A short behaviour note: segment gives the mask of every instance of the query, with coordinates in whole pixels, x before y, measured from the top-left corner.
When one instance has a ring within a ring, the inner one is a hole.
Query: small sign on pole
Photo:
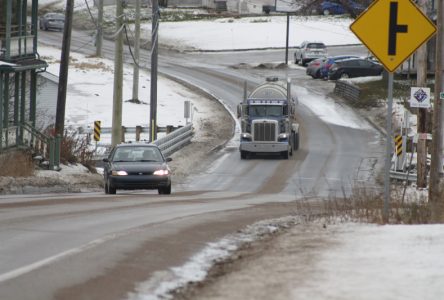
[[[431,107],[430,94],[430,88],[420,87],[411,87],[410,105],[411,107],[420,108],[429,108]]]
[[[97,141],[95,142],[100,141],[101,129],[101,121],[95,121],[94,124],[94,140]]]
[[[295,12],[300,8],[300,4],[298,1],[294,0],[275,0],[275,6],[276,12],[281,12],[290,13]]]

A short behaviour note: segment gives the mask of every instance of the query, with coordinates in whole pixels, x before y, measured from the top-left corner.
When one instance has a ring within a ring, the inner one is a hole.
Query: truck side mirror
[[[242,103],[240,103],[237,107],[237,118],[240,118],[242,114]]]

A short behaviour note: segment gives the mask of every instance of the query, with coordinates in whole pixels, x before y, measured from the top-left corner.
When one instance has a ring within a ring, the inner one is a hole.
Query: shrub
[[[5,153],[0,156],[0,176],[21,177],[33,176],[35,168],[33,162],[31,153],[28,151],[14,151]]]
[[[61,142],[60,158],[61,162],[65,164],[69,163],[73,164],[80,163],[86,167],[92,172],[96,172],[93,159],[94,152],[89,146],[88,138],[85,136],[79,136],[74,130],[70,131],[66,130],[63,138]]]

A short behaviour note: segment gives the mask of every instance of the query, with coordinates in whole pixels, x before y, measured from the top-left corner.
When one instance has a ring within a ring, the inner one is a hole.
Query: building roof
[[[34,58],[30,58],[26,59],[22,59],[12,62],[8,62],[0,61],[0,71],[7,72],[16,72],[29,70],[38,69],[46,69],[47,65],[46,61]]]

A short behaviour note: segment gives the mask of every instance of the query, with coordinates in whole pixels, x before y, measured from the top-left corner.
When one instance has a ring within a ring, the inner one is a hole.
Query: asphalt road
[[[236,137],[214,155],[214,160],[201,173],[192,175],[170,196],[159,196],[151,192],[120,193],[116,196],[97,194],[31,196],[24,198],[3,198],[0,207],[0,299],[123,299],[140,282],[147,280],[153,272],[183,264],[190,256],[206,244],[257,220],[287,215],[295,211],[295,201],[308,197],[329,197],[349,193],[354,184],[363,183],[373,187],[378,164],[383,164],[382,158],[381,136],[372,128],[363,130],[325,123],[307,105],[298,104],[298,119],[301,125],[301,147],[290,160],[267,158],[240,160],[236,145]],[[230,68],[241,63],[251,64],[281,61],[284,51],[254,51],[235,53],[188,54],[161,50],[159,60],[160,72],[178,78],[203,89],[218,98],[233,112],[242,97],[244,79],[251,86],[261,82],[268,75],[291,76],[294,95],[298,95],[298,88],[303,89],[324,98],[332,89],[334,83],[312,80],[300,69],[283,70],[279,69],[267,70],[250,68],[240,69]],[[91,39],[82,32],[73,34],[72,49],[92,54],[94,50],[87,42]],[[60,34],[55,32],[41,33],[40,38],[49,44],[60,45]],[[104,55],[112,59],[113,44],[104,42]],[[363,51],[352,47],[341,51]],[[336,109],[346,109],[339,104]],[[148,55],[145,51],[142,55],[147,59]]]

